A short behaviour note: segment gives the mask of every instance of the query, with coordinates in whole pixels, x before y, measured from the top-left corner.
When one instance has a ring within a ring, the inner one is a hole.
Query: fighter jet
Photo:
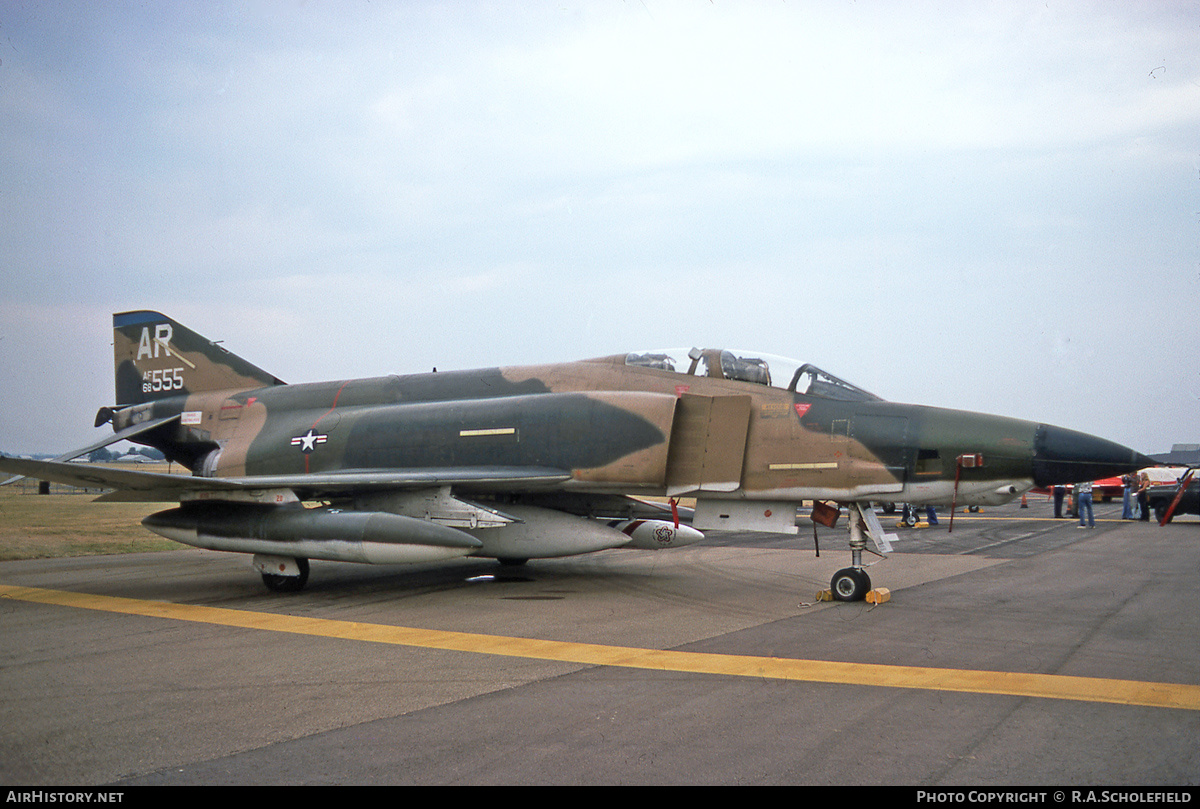
[[[991,415],[890,402],[809,364],[756,353],[707,348],[635,352],[563,364],[432,373],[290,385],[161,313],[133,310],[113,315],[116,405],[99,409],[95,426],[111,423],[114,434],[52,462],[0,457],[0,472],[113,490],[99,500],[179,501],[142,521],[149,530],[191,546],[249,554],[270,590],[299,591],[308,580],[310,559],[390,564],[485,556],[509,565],[615,548],[660,549],[692,544],[710,530],[798,533],[798,508],[811,502],[813,518],[831,525],[847,509],[852,564],[833,575],[830,591],[837,600],[861,600],[871,587],[862,552],[890,550],[872,503],[984,505],[1007,502],[1033,487],[1094,480],[1143,468],[1154,461],[1126,447],[1070,429]],[[155,447],[192,474],[171,474],[75,465],[65,461],[121,439]]]

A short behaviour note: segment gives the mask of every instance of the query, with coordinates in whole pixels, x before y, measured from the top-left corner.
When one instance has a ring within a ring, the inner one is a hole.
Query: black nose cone
[[[1040,487],[1097,480],[1123,474],[1157,464],[1154,460],[1125,446],[1084,433],[1048,425],[1039,425],[1035,438],[1035,453],[1033,461],[1035,485]]]

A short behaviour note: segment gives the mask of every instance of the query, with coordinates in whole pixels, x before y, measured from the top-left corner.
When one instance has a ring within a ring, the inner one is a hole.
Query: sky
[[[743,348],[812,362],[889,400],[996,413],[1083,430],[1151,454],[1200,439],[1200,2],[975,2],[558,0],[554,2],[17,2],[0,2],[0,452],[62,452],[100,437],[93,414],[113,402],[112,313],[138,309],[160,310],[288,382],[555,362],[673,346]]]

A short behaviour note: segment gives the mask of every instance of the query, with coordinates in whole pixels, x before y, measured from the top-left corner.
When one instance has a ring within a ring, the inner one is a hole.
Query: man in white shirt
[[[1092,482],[1076,483],[1074,488],[1077,500],[1077,507],[1080,520],[1079,528],[1094,528]],[[1087,522],[1085,526],[1085,509]]]

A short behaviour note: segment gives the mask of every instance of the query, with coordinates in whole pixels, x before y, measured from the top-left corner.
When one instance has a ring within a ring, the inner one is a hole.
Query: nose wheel
[[[831,579],[831,592],[835,600],[844,601],[859,601],[865,599],[867,593],[871,588],[871,581],[865,570],[855,567],[849,567],[838,571]]]

